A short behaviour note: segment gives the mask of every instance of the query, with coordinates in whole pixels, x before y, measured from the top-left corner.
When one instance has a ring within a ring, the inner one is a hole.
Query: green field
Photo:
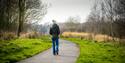
[[[51,47],[51,41],[47,38],[49,37],[42,37],[38,39],[19,39],[7,41],[0,41],[0,63],[13,63],[18,61],[32,56],[38,53],[47,49]]]
[[[109,42],[106,43],[102,42],[98,43],[93,41],[84,40],[73,38],[65,38],[65,39],[73,42],[79,45],[80,49],[80,54],[78,58],[76,63],[125,63],[125,45],[120,45],[115,43]]]

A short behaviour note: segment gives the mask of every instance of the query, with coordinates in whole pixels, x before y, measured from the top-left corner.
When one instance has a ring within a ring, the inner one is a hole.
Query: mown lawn
[[[43,37],[39,39],[19,39],[8,41],[0,41],[0,63],[13,63],[18,61],[32,56],[47,49],[51,47],[51,41],[47,38],[49,37]]]
[[[65,38],[65,39],[73,42],[79,45],[80,49],[80,54],[76,63],[125,63],[125,45],[120,45],[115,43],[107,42],[108,43],[100,42],[98,43],[93,41],[83,40],[78,39],[74,38]]]

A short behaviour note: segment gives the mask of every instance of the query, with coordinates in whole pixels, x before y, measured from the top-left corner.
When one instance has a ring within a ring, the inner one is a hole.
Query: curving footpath
[[[75,63],[77,58],[78,58],[79,54],[79,49],[76,44],[73,43],[65,40],[59,40],[60,43],[59,44],[60,48],[59,46],[60,51],[59,49],[59,55],[54,56],[52,53],[52,48],[48,50],[38,54],[30,58],[23,60],[22,60],[16,63]]]

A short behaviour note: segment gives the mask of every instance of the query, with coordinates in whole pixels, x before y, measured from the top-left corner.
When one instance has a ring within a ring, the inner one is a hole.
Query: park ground
[[[82,39],[82,40],[78,38],[62,38],[64,39],[72,42],[77,44],[80,50],[80,54],[78,58],[77,59],[76,63],[124,63],[125,61],[125,45],[121,45],[116,42],[97,42],[95,41]],[[48,49],[51,48],[51,40],[46,36],[36,39],[18,39],[7,41],[0,41],[1,42],[0,47],[0,63],[13,63],[27,58],[31,57]]]

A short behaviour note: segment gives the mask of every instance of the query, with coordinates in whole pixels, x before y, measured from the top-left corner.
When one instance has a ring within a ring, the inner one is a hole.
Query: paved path
[[[59,40],[60,42],[59,47],[60,45],[59,50],[60,48],[59,53],[59,55],[55,56],[52,54],[52,48],[46,51],[32,57],[18,62],[16,63],[75,63],[76,60],[79,55],[79,50],[77,46],[76,45],[76,44],[70,42],[65,40]]]

